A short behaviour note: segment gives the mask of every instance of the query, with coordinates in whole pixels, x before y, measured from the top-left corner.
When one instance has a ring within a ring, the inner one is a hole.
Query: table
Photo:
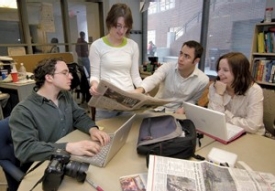
[[[271,173],[275,175],[275,140],[262,136],[254,134],[246,134],[234,141],[226,145],[216,141],[213,142],[199,150],[197,153],[203,156],[207,156],[211,149],[214,147],[228,151],[234,153],[238,155],[237,161],[243,161],[254,170],[257,171],[267,172]]]
[[[7,83],[1,82],[0,85],[1,92],[3,88],[6,89],[16,90],[17,92],[19,101],[21,101],[27,97],[27,96],[31,94],[32,91],[35,84],[36,83],[32,80],[28,80],[30,81],[20,82],[21,81],[14,83]],[[4,93],[4,90],[3,91]]]
[[[119,177],[132,174],[147,172],[146,161],[145,156],[141,156],[137,154],[136,149],[137,141],[138,137],[139,127],[143,118],[154,114],[148,113],[144,113],[142,114],[138,114],[132,127],[127,140],[125,144],[109,163],[103,168],[92,166],[90,166],[87,175],[87,177],[102,187],[106,191],[116,191],[121,190],[119,181]],[[36,182],[40,179],[44,172],[49,162],[45,162],[35,170],[27,175],[23,180],[20,185],[18,191],[30,190]],[[66,190],[96,190],[87,183],[79,183],[74,179],[70,177],[65,176],[59,188],[59,191]],[[116,118],[99,121],[96,123],[100,126],[104,127],[104,131],[109,133],[113,132],[124,123],[127,119],[127,117],[118,117]],[[64,141],[78,141],[80,140],[89,139],[88,135],[76,130],[59,140],[59,142]],[[202,148],[197,147],[197,151],[206,146],[210,144],[215,141],[214,140],[206,136],[201,140],[202,144]],[[33,190],[42,190],[42,184],[40,184]],[[183,114],[182,116],[175,116],[179,118],[184,118]]]

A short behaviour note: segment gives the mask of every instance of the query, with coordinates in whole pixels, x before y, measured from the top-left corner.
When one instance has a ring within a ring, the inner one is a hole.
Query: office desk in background
[[[137,154],[136,148],[139,130],[139,127],[143,118],[152,115],[149,113],[137,115],[127,140],[125,144],[109,163],[103,168],[98,167],[90,165],[87,175],[87,177],[103,188],[104,191],[117,191],[121,190],[119,181],[119,177],[132,174],[147,172],[146,161],[145,156],[141,156]],[[20,185],[18,191],[23,191],[30,190],[34,185],[42,176],[48,164],[48,160],[40,166],[35,170],[27,175],[23,180]],[[60,191],[75,190],[96,190],[87,183],[79,183],[74,179],[70,177],[65,176],[63,181],[60,186],[58,190]],[[104,127],[104,131],[109,133],[113,132],[124,123],[128,119],[125,117],[116,117],[116,118],[99,121],[96,123],[100,126]],[[88,135],[76,130],[59,140],[58,142],[64,142],[68,141],[72,142],[82,140],[89,139]],[[197,151],[215,141],[214,140],[206,136],[201,140],[202,144],[202,148],[197,147]],[[39,184],[33,191],[42,191],[42,184]]]
[[[0,85],[0,90],[4,93],[10,93],[9,90],[15,90],[17,93],[19,102],[26,98],[27,96],[31,94],[32,91],[35,84],[36,83],[32,80],[21,83],[22,82],[16,83],[9,82],[11,83],[5,83],[1,82]]]

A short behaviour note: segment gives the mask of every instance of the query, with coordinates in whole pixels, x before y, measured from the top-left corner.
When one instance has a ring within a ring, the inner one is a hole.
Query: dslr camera
[[[83,163],[75,161],[70,161],[70,154],[62,149],[58,149],[52,154],[50,162],[47,168],[45,169],[44,176],[42,184],[42,187],[44,191],[56,191],[60,185],[65,175],[69,176],[76,179],[79,182],[84,182],[86,178],[86,173],[89,167],[89,163]]]

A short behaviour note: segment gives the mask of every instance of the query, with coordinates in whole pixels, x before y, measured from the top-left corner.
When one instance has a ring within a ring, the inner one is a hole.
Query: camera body
[[[78,182],[84,182],[86,178],[86,173],[89,167],[89,163],[82,163],[75,161],[70,161],[70,154],[67,152],[61,149],[57,149],[51,156],[51,160],[48,166],[45,170],[42,185],[44,191],[56,191],[60,185],[64,177],[64,175],[67,175],[73,178],[76,178]]]

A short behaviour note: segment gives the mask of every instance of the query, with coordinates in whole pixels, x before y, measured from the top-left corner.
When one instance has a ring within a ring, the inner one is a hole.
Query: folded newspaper
[[[266,173],[235,168],[230,168],[216,165],[207,161],[194,161],[158,156],[154,155],[150,155],[148,175],[146,191],[160,191],[175,190],[210,191],[222,191],[220,190],[229,191],[258,191],[275,190],[275,176],[270,173]]]
[[[123,191],[146,191],[147,177],[147,173],[141,173],[137,174],[133,174],[125,176],[120,177],[119,180],[122,190]]]
[[[92,97],[88,103],[89,106],[111,110],[129,111],[134,110],[149,108],[153,108],[155,107],[164,105],[171,102],[173,100],[169,99],[158,99],[151,96],[139,93],[128,92],[121,89],[106,81],[102,80],[101,80],[98,86],[98,92],[102,94],[103,95],[97,96],[92,96]]]

